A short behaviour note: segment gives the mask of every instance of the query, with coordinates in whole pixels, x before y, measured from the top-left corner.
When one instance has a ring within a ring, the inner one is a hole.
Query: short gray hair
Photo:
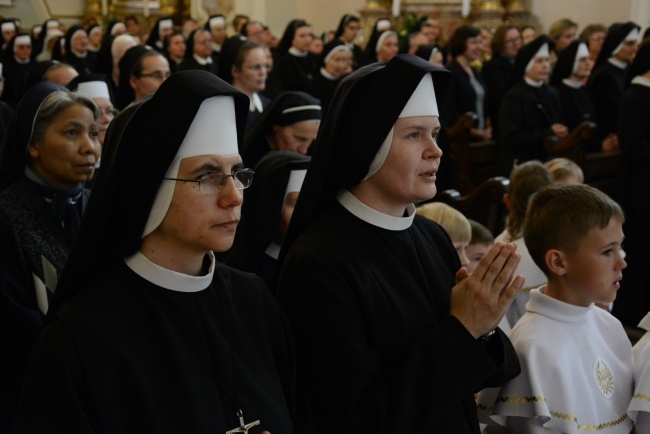
[[[75,92],[56,91],[46,97],[39,107],[34,119],[30,143],[41,141],[44,137],[46,129],[52,124],[60,112],[76,104],[80,104],[90,109],[93,114],[95,121],[100,120],[101,112],[93,100],[82,94]]]

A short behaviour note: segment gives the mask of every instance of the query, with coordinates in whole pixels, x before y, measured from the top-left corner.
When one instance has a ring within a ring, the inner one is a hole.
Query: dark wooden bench
[[[468,218],[476,221],[486,226],[495,236],[502,232],[507,211],[503,201],[504,194],[508,192],[509,180],[503,177],[496,177],[487,180],[471,193],[467,195],[462,195],[456,190],[445,190],[437,194],[430,202],[436,201],[444,203],[460,211]]]

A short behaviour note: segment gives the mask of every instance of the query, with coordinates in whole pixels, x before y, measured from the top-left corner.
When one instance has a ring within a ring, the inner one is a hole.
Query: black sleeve
[[[499,126],[501,138],[500,146],[504,146],[514,151],[529,149],[537,149],[541,147],[544,139],[548,136],[553,135],[553,130],[549,127],[543,127],[532,125],[530,117],[536,115],[529,112],[536,107],[528,107],[521,98],[521,94],[514,87],[506,95],[502,103],[499,114]]]
[[[610,74],[600,73],[595,77],[591,84],[591,90],[594,100],[599,131],[602,140],[608,133],[616,133],[617,129],[616,120],[617,122],[617,115],[618,101],[620,97],[620,91],[615,79]]]

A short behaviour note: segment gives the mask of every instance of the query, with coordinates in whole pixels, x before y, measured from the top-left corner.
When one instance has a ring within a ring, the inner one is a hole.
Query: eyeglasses
[[[155,71],[151,73],[142,73],[138,76],[141,77],[149,77],[153,78],[157,80],[162,80],[167,78],[171,75],[170,71],[161,72],[163,71]]]
[[[162,178],[165,180],[169,180],[187,182],[199,183],[199,194],[216,194],[222,191],[226,184],[227,177],[232,177],[236,190],[242,190],[248,188],[252,184],[254,172],[252,169],[244,168],[246,169],[236,170],[228,175],[222,173],[210,174],[205,175],[200,179],[196,180],[192,180],[172,178]]]
[[[348,25],[347,27],[348,29],[353,31],[360,30],[360,26]]]
[[[505,44],[512,44],[523,41],[521,37],[517,37],[513,38],[505,39]]]

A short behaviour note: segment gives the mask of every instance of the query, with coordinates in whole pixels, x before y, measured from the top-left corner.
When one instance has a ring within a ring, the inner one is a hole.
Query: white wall
[[[641,17],[638,16],[632,17],[632,3],[650,3],[648,0],[529,0],[527,3],[531,12],[539,18],[542,29],[537,29],[542,31],[547,32],[552,23],[563,18],[569,18],[578,23],[579,27],[579,31],[587,25],[593,23],[600,23],[608,26],[615,22],[632,20],[643,26],[647,26],[647,22],[650,17],[646,16],[645,23],[641,23]]]

